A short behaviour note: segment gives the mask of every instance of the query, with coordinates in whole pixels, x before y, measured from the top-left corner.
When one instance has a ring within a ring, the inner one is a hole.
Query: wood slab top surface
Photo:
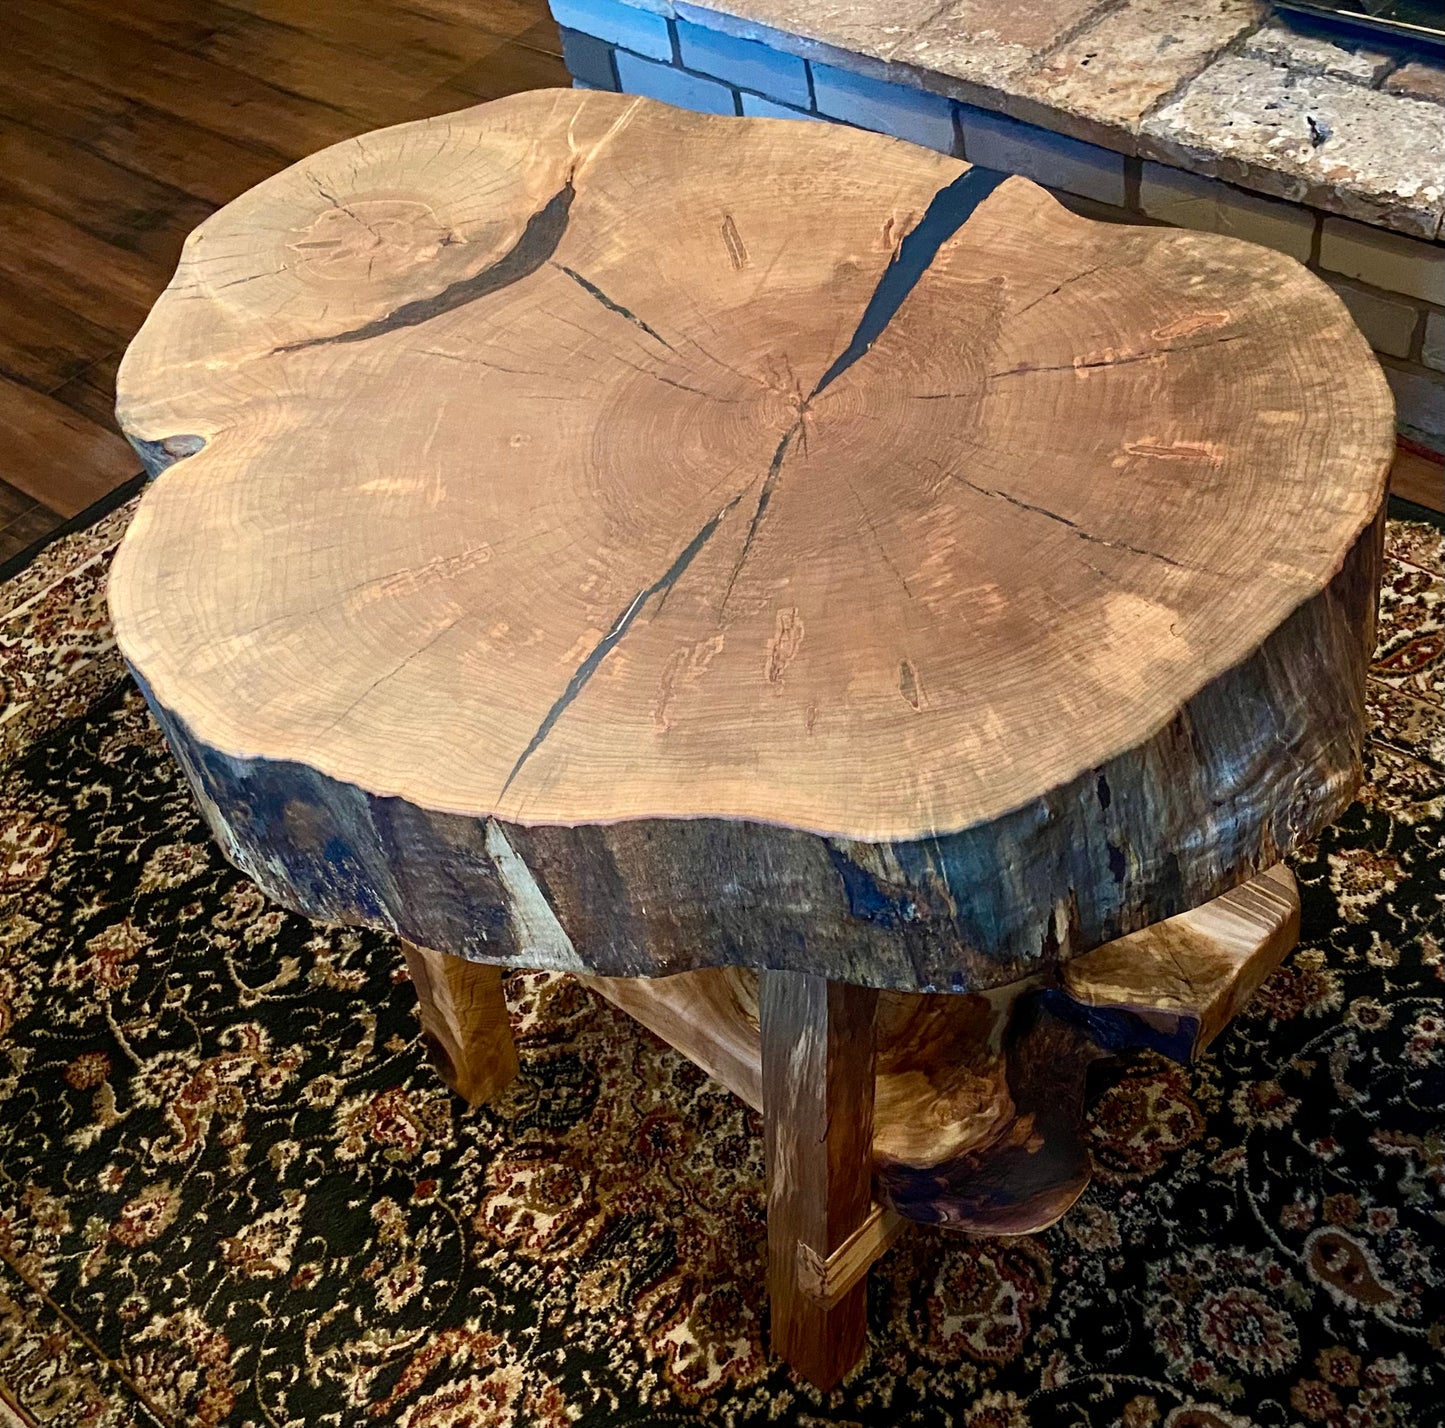
[[[1200,902],[1270,863],[1339,808],[1357,776],[1382,503],[1393,442],[1389,390],[1339,299],[1292,259],[1218,235],[1104,225],[1072,215],[1036,185],[853,128],[704,116],[605,92],[541,91],[342,142],[266,181],[203,223],[120,369],[121,424],[159,469],[114,567],[110,598],[120,646],[174,735],[235,766],[298,769],[364,798],[518,831],[713,821],[815,835],[873,849],[973,833],[1001,846],[999,867],[1036,866],[1012,891],[1091,944]],[[1117,885],[1107,919],[1069,910],[1083,876]]]
[[[972,185],[961,162],[858,131],[720,120],[613,95],[535,93],[337,145],[254,189],[202,226],[121,370],[120,416],[135,438],[201,437],[207,448],[163,477],[143,504],[116,568],[115,613],[123,649],[161,699],[207,740],[239,754],[303,760],[362,787],[440,809],[539,822],[706,815],[763,818],[861,838],[958,828],[1013,807],[1138,742],[1320,589],[1378,507],[1387,452],[1384,385],[1342,307],[1290,259],[1211,235],[1106,226],[1072,216],[1027,180]],[[855,352],[861,319],[890,277],[904,302],[863,353]]]

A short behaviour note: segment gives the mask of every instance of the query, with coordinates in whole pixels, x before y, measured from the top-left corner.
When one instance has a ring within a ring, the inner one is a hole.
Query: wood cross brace
[[[909,1223],[906,1218],[875,1201],[863,1223],[834,1251],[825,1257],[807,1244],[800,1242],[797,1246],[797,1275],[801,1291],[824,1308],[833,1308],[866,1276],[872,1264],[890,1248]]]

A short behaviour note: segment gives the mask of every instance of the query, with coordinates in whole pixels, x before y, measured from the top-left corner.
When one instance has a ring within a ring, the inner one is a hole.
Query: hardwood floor
[[[270,174],[326,144],[371,128],[447,111],[524,89],[571,84],[544,0],[20,0],[3,0],[0,61],[0,562],[136,474],[139,462],[116,430],[111,410],[119,356],[171,274],[185,235],[213,210]]]

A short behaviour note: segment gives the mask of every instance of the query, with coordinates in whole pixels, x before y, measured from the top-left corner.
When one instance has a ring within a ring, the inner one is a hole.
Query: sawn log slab
[[[202,224],[119,372],[121,423],[159,470],[116,560],[110,593],[118,639],[235,860],[273,896],[317,918],[370,923],[472,959],[525,964],[528,897],[555,909],[591,971],[637,975],[745,963],[906,990],[994,988],[1203,903],[1276,862],[1341,810],[1358,778],[1391,423],[1388,388],[1339,300],[1293,260],[1216,235],[1103,225],[1072,215],[1035,185],[856,129],[686,114],[641,98],[573,91],[533,93],[341,143],[268,180]]]

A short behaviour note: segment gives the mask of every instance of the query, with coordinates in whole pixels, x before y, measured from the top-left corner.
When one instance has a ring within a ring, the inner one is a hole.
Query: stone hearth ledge
[[[1430,98],[1439,86],[1438,70],[1368,36],[1347,49],[1270,19],[1270,6],[1255,0],[1022,0],[794,0],[624,0],[659,24],[673,18],[816,62],[963,101],[1131,156],[1140,156],[1417,237],[1439,240],[1445,220],[1445,110]]]

